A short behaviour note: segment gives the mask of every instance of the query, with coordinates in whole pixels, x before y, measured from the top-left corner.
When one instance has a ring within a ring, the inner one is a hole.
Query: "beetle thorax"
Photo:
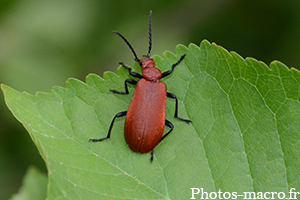
[[[151,81],[155,81],[155,82],[159,81],[159,80],[162,76],[162,72],[157,68],[155,66],[156,63],[155,62],[152,58],[144,57],[145,58],[141,58],[140,61],[141,68],[143,69],[142,74],[145,79]]]

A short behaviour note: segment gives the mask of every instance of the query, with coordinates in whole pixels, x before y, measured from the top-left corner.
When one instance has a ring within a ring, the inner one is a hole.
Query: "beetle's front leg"
[[[129,94],[129,90],[128,89],[127,83],[135,85],[137,84],[137,81],[130,79],[126,79],[125,82],[125,92],[123,92],[115,90],[110,90],[111,92],[121,94]]]
[[[175,63],[172,65],[171,70],[166,71],[162,73],[162,77],[160,78],[163,78],[171,74],[176,66],[180,64],[185,57],[187,55],[185,54],[183,55],[182,55],[180,59]]]
[[[113,89],[114,90],[110,90],[111,92],[121,94],[129,94],[127,83],[134,85],[138,84],[137,83],[137,81],[130,79],[126,79],[125,82],[125,92],[121,92]],[[135,72],[132,72],[132,69],[128,67],[122,62],[118,63],[120,64],[129,71],[129,74],[134,77],[138,78],[142,78],[144,77],[140,74]]]
[[[128,70],[130,75],[137,78],[144,78],[141,74],[134,72],[132,72],[132,69],[128,67],[122,62],[118,63]]]

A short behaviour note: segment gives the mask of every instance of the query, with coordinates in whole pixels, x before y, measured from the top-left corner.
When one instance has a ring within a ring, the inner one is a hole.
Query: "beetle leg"
[[[187,119],[183,119],[179,117],[178,116],[178,100],[176,96],[177,95],[175,95],[171,93],[167,92],[167,97],[171,98],[176,100],[175,107],[175,112],[174,117],[178,119],[189,123],[193,121]]]
[[[89,141],[95,142],[102,141],[106,139],[109,139],[110,138],[110,134],[115,120],[117,118],[125,116],[127,113],[127,111],[122,111],[124,112],[120,112],[115,115],[110,125],[109,131],[108,132],[107,137],[98,139],[89,139]]]
[[[160,140],[161,142],[170,132],[171,134],[172,129],[173,131],[174,126],[171,122],[165,119],[165,125],[169,127],[171,130],[169,130],[165,135],[164,134]]]
[[[152,149],[151,153],[151,157],[150,160],[152,164],[153,161],[154,153],[154,149]]]
[[[135,85],[137,84],[137,81],[130,79],[126,79],[125,82],[125,92],[121,92],[116,90],[110,90],[111,92],[121,94],[129,94],[127,83],[129,83]]]
[[[141,74],[134,72],[132,72],[132,69],[128,67],[122,62],[118,63],[120,64],[128,70],[130,75],[137,78],[144,78]]]
[[[171,134],[172,129],[173,130],[174,126],[171,122],[165,119],[165,125],[169,127],[170,128],[171,128],[171,130],[170,130],[164,135],[162,137],[159,142],[163,140],[170,132]],[[154,149],[152,149],[150,161],[151,161],[152,164],[153,161],[154,153]]]
[[[180,59],[175,63],[172,65],[172,69],[164,72],[162,73],[162,77],[161,78],[165,77],[171,74],[176,66],[179,64],[180,64],[181,61],[185,58],[186,54],[182,55]]]

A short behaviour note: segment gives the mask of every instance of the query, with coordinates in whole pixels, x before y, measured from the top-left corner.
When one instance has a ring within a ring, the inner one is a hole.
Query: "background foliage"
[[[28,1],[15,0],[0,3],[0,81],[20,91],[26,91],[32,93],[39,91],[49,92],[53,85],[64,86],[67,78],[72,77],[84,80],[86,75],[92,72],[101,75],[105,70],[116,71],[119,60],[132,65],[133,57],[130,51],[118,37],[110,32],[113,30],[117,30],[126,36],[140,56],[145,54],[147,49],[147,22],[150,8],[153,10],[153,49],[152,54],[160,54],[165,50],[173,51],[177,42],[187,45],[191,42],[198,44],[204,39],[215,42],[229,50],[234,50],[244,57],[250,56],[268,63],[275,59],[283,62],[290,67],[299,68],[298,62],[300,51],[299,44],[300,36],[300,20],[298,16],[300,3],[296,1],[257,0],[253,1],[216,0],[212,1],[132,1],[128,2],[116,1],[79,0],[74,3],[74,1]],[[16,192],[20,186],[24,175],[29,165],[36,165],[42,171],[46,172],[43,162],[22,125],[15,120],[4,104],[3,97],[1,92],[0,108],[0,199],[6,199]]]

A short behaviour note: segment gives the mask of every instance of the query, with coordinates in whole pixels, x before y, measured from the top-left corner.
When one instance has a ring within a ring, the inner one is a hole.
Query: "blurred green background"
[[[123,41],[110,31],[115,30],[120,32],[129,40],[139,56],[145,55],[148,47],[148,37],[147,33],[149,9],[153,10],[153,45],[152,54],[162,55],[164,50],[174,51],[175,47],[178,43],[186,45],[192,42],[198,45],[204,39],[214,42],[229,50],[237,51],[242,57],[253,57],[268,64],[275,59],[281,61],[290,67],[299,68],[300,52],[300,1],[264,0],[218,0],[206,1],[192,0],[188,1],[178,0],[127,1],[83,0],[54,0],[50,1],[16,0],[4,1],[0,2],[0,83],[4,83],[20,91],[26,91],[32,94],[38,91],[50,92],[53,85],[63,86],[70,76],[84,81],[87,74],[94,73],[101,75],[107,70],[117,72],[118,62],[122,61],[129,65],[133,65],[133,55]],[[23,127],[12,115],[6,107],[1,92],[0,102],[0,199],[7,199],[19,189],[23,177],[29,165],[35,165],[46,174],[46,168],[33,143]]]

